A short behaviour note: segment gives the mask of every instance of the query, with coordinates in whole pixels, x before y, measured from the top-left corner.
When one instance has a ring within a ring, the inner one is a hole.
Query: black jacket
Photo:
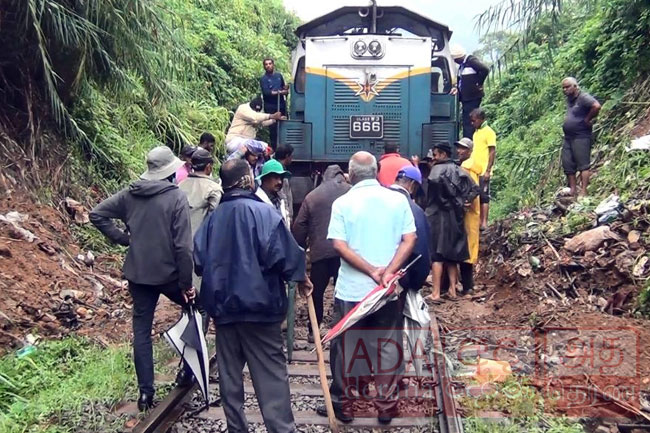
[[[484,97],[483,85],[489,73],[489,68],[485,65],[476,57],[470,54],[459,67],[459,82],[458,86],[459,92],[459,98],[461,102],[465,102],[480,99]]]
[[[279,322],[285,318],[287,307],[287,298],[284,282],[289,281],[304,281],[306,272],[305,253],[298,245],[275,209],[262,201],[251,191],[237,189],[226,192],[216,210],[205,220],[194,239],[195,272],[202,277],[200,297],[202,305],[218,325],[243,322]]]
[[[407,199],[410,205],[414,218],[417,238],[415,246],[410,257],[407,262],[408,263],[415,259],[419,255],[421,255],[420,259],[412,265],[408,272],[400,281],[401,286],[406,289],[419,290],[425,282],[429,274],[431,267],[431,262],[429,250],[429,238],[430,234],[429,225],[424,212],[414,201],[406,190],[396,185],[391,185],[391,189],[404,195]]]
[[[90,213],[90,221],[113,242],[129,247],[123,267],[123,272],[127,280],[144,285],[159,285],[177,281],[180,289],[192,288],[192,244],[189,207],[185,194],[174,184],[168,181],[139,180],[97,205]],[[118,219],[124,222],[127,229],[123,230],[117,227],[111,219]]]
[[[332,209],[333,202],[352,188],[344,179],[343,170],[337,165],[329,165],[323,176],[323,182],[305,197],[292,228],[293,234],[299,245],[305,248],[309,245],[311,262],[339,256],[332,246],[332,241],[327,239],[328,228]]]
[[[425,214],[429,223],[431,232],[429,248],[433,261],[463,262],[469,258],[469,253],[464,223],[465,203],[471,202],[479,193],[478,187],[465,171],[450,160],[440,162],[436,162],[433,167],[428,178],[427,205]]]

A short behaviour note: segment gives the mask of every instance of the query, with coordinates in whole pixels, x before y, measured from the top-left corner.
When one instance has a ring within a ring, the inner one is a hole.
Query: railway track
[[[355,411],[355,420],[349,424],[339,424],[342,429],[349,431],[375,429],[393,429],[401,431],[437,431],[441,433],[463,433],[463,426],[455,406],[452,381],[449,376],[444,358],[438,325],[434,316],[431,323],[431,342],[432,364],[428,366],[432,372],[432,380],[416,383],[412,380],[409,388],[400,391],[400,417],[394,418],[388,426],[379,424],[371,404],[365,410]],[[190,416],[182,417],[185,413],[192,410],[192,399],[198,387],[193,386],[182,388],[176,387],[143,419],[130,431],[134,433],[163,433],[178,431],[192,431],[191,425],[217,424],[204,431],[226,431],[225,416],[221,407],[215,405],[206,410]],[[315,414],[315,407],[322,403],[322,392],[320,384],[316,353],[304,350],[296,350],[293,356],[293,361],[288,367],[294,417],[298,431],[328,431],[328,419]],[[263,426],[263,420],[255,399],[253,386],[245,368],[245,386],[246,400],[245,411],[250,424]],[[218,384],[211,381],[212,400],[218,396]],[[177,430],[175,426],[178,423],[186,426]],[[325,359],[329,359],[329,354],[326,350]],[[409,409],[404,413],[403,406]]]

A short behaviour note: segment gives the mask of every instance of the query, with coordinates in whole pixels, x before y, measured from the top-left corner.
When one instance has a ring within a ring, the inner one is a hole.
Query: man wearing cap
[[[262,113],[263,103],[262,98],[258,96],[247,103],[241,104],[236,111],[225,139],[226,150],[229,155],[241,148],[247,139],[255,139],[259,128],[273,125],[278,120],[282,119],[282,114],[279,110],[274,113]]]
[[[186,179],[191,171],[191,160],[193,152],[198,148],[190,145],[186,145],[182,147],[179,157],[184,163],[176,172],[175,180],[178,185],[181,182]]]
[[[401,169],[398,173],[395,181],[389,189],[399,192],[407,198],[414,217],[416,229],[417,240],[410,258],[407,262],[413,261],[416,257],[421,256],[419,260],[412,265],[405,277],[400,280],[402,287],[406,289],[419,290],[424,283],[429,273],[431,264],[428,244],[429,236],[429,226],[423,209],[417,205],[413,199],[421,189],[422,183],[422,176],[419,169],[409,164]]]
[[[140,394],[137,407],[144,411],[152,406],[154,393],[154,376],[151,332],[155,308],[161,294],[183,307],[195,296],[192,284],[192,242],[190,224],[190,212],[187,199],[174,182],[176,172],[183,164],[166,145],[152,149],[147,156],[147,170],[138,181],[97,205],[90,213],[90,221],[113,242],[128,247],[123,269],[133,301],[133,338],[134,359]],[[127,230],[119,229],[111,219],[120,219],[126,226]],[[178,375],[182,378],[192,377],[187,368]]]
[[[242,160],[233,160],[225,162],[220,171],[224,192],[220,205],[208,217],[195,236],[194,248],[195,270],[203,277],[200,297],[203,305],[214,320],[216,327],[216,350],[219,375],[219,389],[229,432],[248,432],[248,426],[244,408],[245,398],[243,378],[243,368],[247,364],[267,431],[279,433],[295,433],[285,354],[282,349],[281,323],[286,316],[288,302],[284,284],[290,281],[297,282],[299,292],[307,297],[313,288],[306,274],[305,252],[298,245],[276,211],[262,202],[253,192],[253,182],[246,163]]]
[[[423,210],[413,199],[421,190],[422,178],[420,170],[414,166],[408,164],[398,172],[394,183],[389,188],[405,196],[409,203],[415,222],[417,239],[412,253],[407,262],[412,262],[419,256],[421,257],[412,264],[405,276],[399,281],[403,289],[398,301],[399,311],[403,311],[408,290],[419,291],[425,282],[431,267],[430,255],[428,247],[429,237],[429,226]],[[397,370],[398,382],[401,388],[408,388],[408,380],[404,377],[405,365],[403,361]],[[399,345],[402,341],[402,331],[396,337]]]
[[[213,211],[217,206],[223,193],[219,179],[215,180],[212,175],[214,160],[211,154],[206,150],[202,148],[198,148],[192,155],[192,173],[189,174],[188,178],[179,184],[179,188],[187,197],[189,203],[190,209],[191,232],[193,237],[209,213]],[[199,276],[193,275],[193,286],[198,289],[201,282]]]
[[[483,85],[489,73],[489,68],[485,65],[474,55],[468,55],[463,47],[457,44],[451,44],[451,55],[458,67],[458,74],[457,87],[453,88],[451,94],[459,94],[459,100],[462,104],[462,110],[463,136],[471,139],[474,133],[474,129],[471,124],[470,119],[470,113],[481,105],[482,98],[484,97]]]
[[[431,296],[431,300],[438,300],[440,296],[443,270],[446,264],[449,280],[449,294],[451,298],[456,298],[456,286],[458,279],[458,273],[457,264],[468,259],[469,254],[464,226],[464,215],[466,203],[471,202],[478,194],[478,188],[467,174],[450,159],[452,153],[451,146],[447,143],[441,143],[434,146],[433,151],[434,164],[431,170],[428,180],[429,185],[428,190],[427,207],[425,212],[430,225],[431,234],[430,239],[430,251],[433,263],[432,270],[433,292]]]
[[[471,202],[466,204],[466,210],[464,220],[464,225],[467,238],[469,257],[467,260],[459,264],[460,276],[464,294],[473,291],[473,266],[478,262],[479,240],[479,234],[481,221],[480,210],[480,198],[476,197]],[[455,143],[458,157],[462,167],[467,173],[477,186],[479,183],[479,176],[481,175],[482,165],[472,157],[474,145],[473,141],[468,138],[463,138]]]
[[[256,179],[260,184],[255,193],[262,201],[274,207],[281,216],[287,227],[290,229],[291,223],[286,204],[284,198],[279,194],[283,186],[284,179],[291,176],[290,172],[285,170],[281,163],[275,159],[271,159],[264,164],[260,175]]]

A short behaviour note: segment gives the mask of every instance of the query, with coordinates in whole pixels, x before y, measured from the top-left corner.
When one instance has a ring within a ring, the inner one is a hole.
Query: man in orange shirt
[[[395,143],[384,143],[384,153],[380,158],[378,164],[379,168],[378,170],[377,179],[382,186],[389,187],[395,182],[398,173],[405,165],[412,165],[411,161],[402,157],[399,153],[399,146]]]

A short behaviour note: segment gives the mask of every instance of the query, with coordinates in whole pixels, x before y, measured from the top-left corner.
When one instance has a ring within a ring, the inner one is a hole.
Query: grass
[[[466,433],[517,433],[521,432],[570,433],[580,433],[585,432],[581,424],[563,417],[549,417],[546,411],[552,407],[553,401],[544,398],[535,387],[528,386],[525,378],[513,376],[502,383],[495,384],[495,391],[476,397],[464,397],[459,401],[468,416],[463,420]],[[496,411],[504,414],[503,419],[493,420],[481,417],[481,413],[487,411]]]
[[[7,433],[31,432],[62,433],[85,431],[117,432],[122,429],[125,419],[112,415],[111,411],[115,404],[125,398],[134,399],[137,395],[135,376],[130,346],[125,344],[107,348],[103,348],[85,339],[72,337],[61,340],[42,343],[33,353],[22,357],[13,354],[0,358],[0,432]],[[162,344],[155,349],[156,365],[164,367],[165,361],[171,359],[172,353]]]

